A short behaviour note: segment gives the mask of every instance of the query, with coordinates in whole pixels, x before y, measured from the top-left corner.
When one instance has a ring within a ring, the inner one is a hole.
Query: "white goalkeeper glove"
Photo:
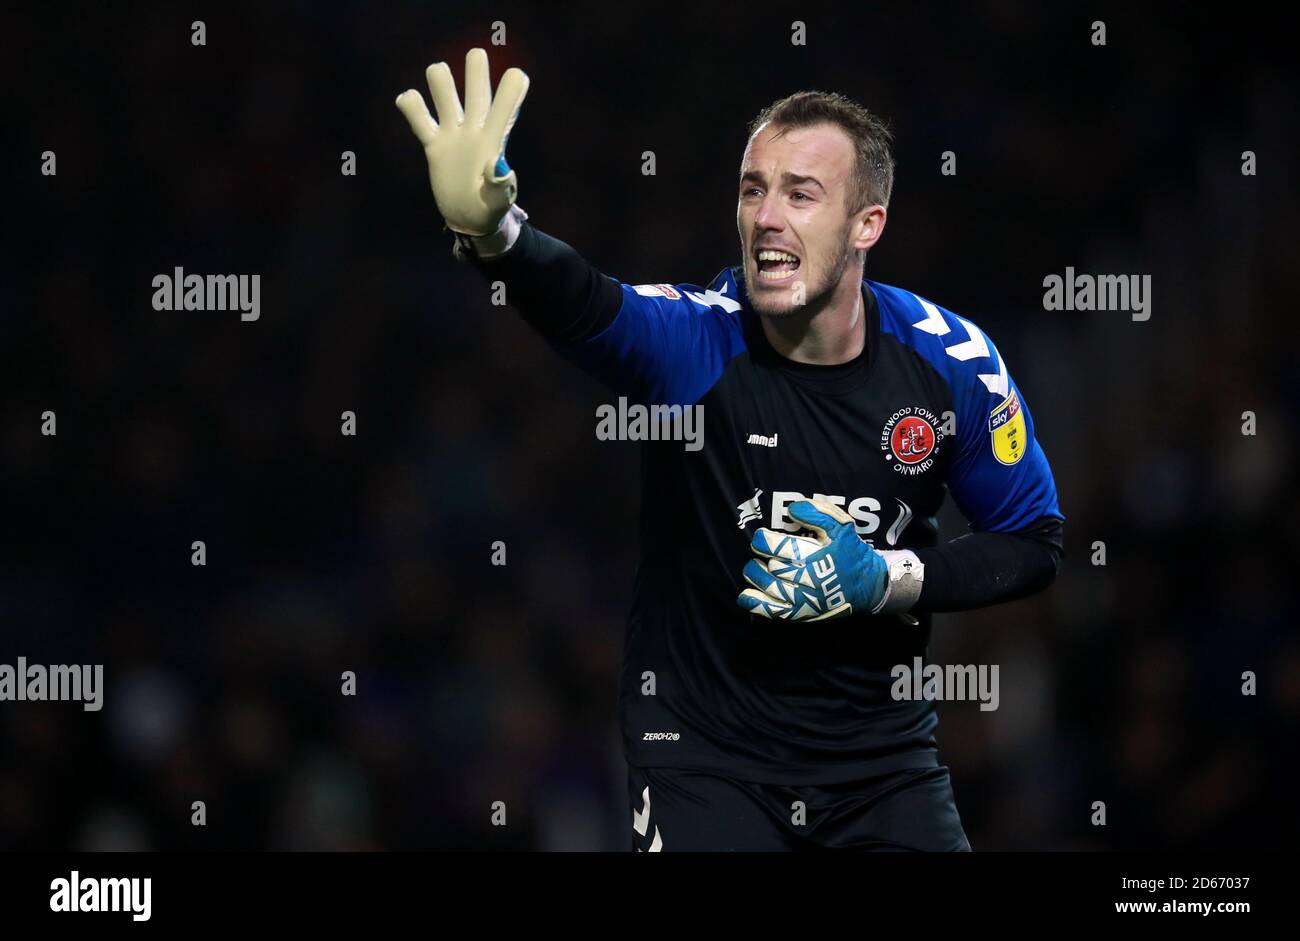
[[[511,219],[516,229],[523,210],[511,211],[517,196],[517,177],[505,162],[504,149],[528,89],[529,79],[523,71],[514,67],[505,72],[492,99],[487,53],[480,47],[466,53],[465,107],[463,111],[449,67],[443,61],[429,66],[425,73],[438,120],[434,120],[418,90],[406,90],[395,100],[425,150],[434,198],[448,228],[466,237],[495,236]]]

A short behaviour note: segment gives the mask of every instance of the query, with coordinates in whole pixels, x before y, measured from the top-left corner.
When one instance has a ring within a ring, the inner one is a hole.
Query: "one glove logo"
[[[886,459],[892,462],[894,471],[909,476],[921,474],[934,465],[934,460],[943,439],[942,424],[937,414],[921,406],[908,406],[899,409],[893,413],[883,426],[880,438],[881,447]]]
[[[840,586],[839,581],[835,568],[835,561],[833,556],[827,555],[820,559],[815,559],[811,564],[815,586],[819,588],[824,596],[827,610],[833,610],[847,603],[844,592]]]

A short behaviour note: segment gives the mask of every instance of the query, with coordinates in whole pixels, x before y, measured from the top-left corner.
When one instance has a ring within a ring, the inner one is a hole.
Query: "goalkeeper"
[[[765,108],[752,123],[737,182],[738,265],[722,269],[708,284],[624,284],[592,268],[572,247],[538,229],[518,204],[518,177],[505,161],[505,146],[529,88],[526,75],[510,68],[492,96],[486,52],[475,48],[466,57],[464,110],[446,63],[426,71],[436,120],[416,90],[396,99],[426,153],[434,197],[462,259],[506,286],[510,304],[564,356],[637,404],[704,407],[703,450],[663,441],[644,443],[641,548],[618,697],[632,813],[631,847],[640,850],[968,850],[947,767],[938,762],[934,701],[896,694],[893,669],[925,657],[934,612],[966,610],[1024,597],[1051,584],[1063,554],[1063,520],[1052,475],[1026,404],[997,348],[974,323],[906,290],[863,278],[866,255],[884,233],[894,168],[889,131],[880,119],[838,94],[802,91]],[[972,532],[939,545],[936,513],[950,492]]]

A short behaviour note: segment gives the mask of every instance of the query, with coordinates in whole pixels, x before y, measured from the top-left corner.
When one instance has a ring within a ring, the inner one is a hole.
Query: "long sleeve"
[[[647,404],[691,404],[707,391],[729,360],[744,348],[738,313],[740,305],[730,297],[714,296],[695,285],[629,285],[601,273],[570,246],[525,222],[509,252],[487,260],[464,255],[490,281],[500,280],[506,287],[506,300],[566,358],[619,394]]]
[[[921,596],[912,611],[937,612],[967,610],[1024,597],[1044,589],[1054,580],[1064,555],[1062,520],[1056,517],[1044,517],[1019,532],[973,532],[940,546],[915,551],[925,567],[925,578]]]
[[[623,302],[623,295],[618,282],[602,274],[572,247],[524,222],[514,245],[502,256],[486,261],[467,254],[466,259],[490,281],[501,280],[506,286],[507,298],[524,319],[548,339],[560,342],[582,341],[599,333],[613,322]]]

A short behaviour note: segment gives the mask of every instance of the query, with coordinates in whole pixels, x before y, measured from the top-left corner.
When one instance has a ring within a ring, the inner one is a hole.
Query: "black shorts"
[[[955,803],[947,766],[899,771],[847,784],[808,786],[758,784],[732,779],[715,773],[666,768],[629,768],[629,795],[633,816],[632,844],[635,851],[793,851],[831,849],[865,851],[971,851]]]

